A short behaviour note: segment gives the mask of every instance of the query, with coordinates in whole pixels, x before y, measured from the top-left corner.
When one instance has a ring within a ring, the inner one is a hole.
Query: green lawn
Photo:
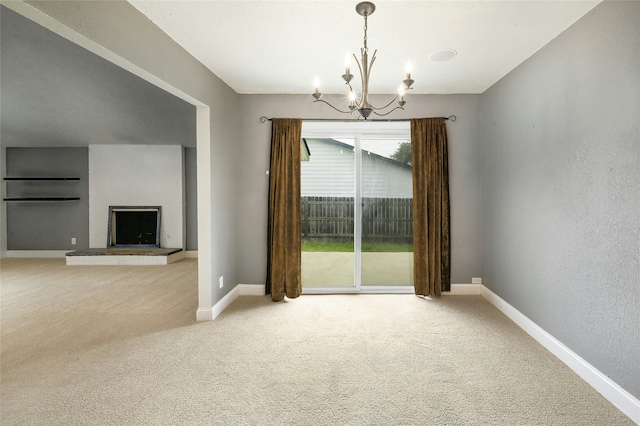
[[[354,252],[354,243],[308,243],[302,242],[302,251],[309,252]],[[362,246],[362,252],[413,252],[413,244],[376,243],[364,243]]]

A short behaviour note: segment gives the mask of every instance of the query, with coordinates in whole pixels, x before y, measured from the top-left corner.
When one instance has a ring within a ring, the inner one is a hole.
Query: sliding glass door
[[[361,275],[361,286],[413,286],[413,249],[411,143],[407,138],[378,140],[374,139],[362,139],[360,144],[362,177],[361,194],[361,231],[360,235],[361,247],[360,263]]]
[[[302,286],[310,288],[355,288],[354,274],[355,266],[354,237],[355,220],[354,149],[355,139],[304,138],[302,148],[309,151],[308,159],[302,163],[301,172],[302,219]]]
[[[330,123],[315,124],[313,132],[303,126],[303,147],[305,154],[301,169],[302,215],[302,284],[304,293],[345,292],[411,292],[413,283],[412,242],[412,191],[411,156],[408,123]]]

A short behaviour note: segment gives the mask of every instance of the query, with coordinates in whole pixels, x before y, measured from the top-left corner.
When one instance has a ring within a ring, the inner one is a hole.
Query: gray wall
[[[7,225],[7,250],[70,250],[88,247],[89,224],[88,169],[88,148],[6,148],[6,176],[17,177],[79,177],[80,181],[6,181],[6,197],[42,196],[61,197],[68,196],[79,197],[80,201],[46,202],[6,202]],[[76,237],[76,246],[71,244],[71,237]]]
[[[0,6],[0,41],[2,56],[0,66],[2,142],[4,146],[36,147],[49,146],[86,146],[93,143],[106,144],[179,144],[195,148],[195,110],[194,106],[105,59],[33,22],[4,6]]]
[[[2,147],[66,147],[59,151],[33,151],[33,175],[75,167],[75,158],[68,155],[70,147],[85,147],[91,143],[174,145],[195,147],[196,107],[105,59],[47,29],[4,6],[0,6],[2,55],[0,81],[2,91],[1,102],[0,130]],[[38,227],[51,229],[45,233],[33,228],[25,229],[24,223],[38,211],[64,212],[83,205],[86,212],[87,196],[78,203],[3,203],[1,209],[12,206],[7,232],[2,232],[1,244],[6,244],[6,236],[11,236],[11,250],[77,249],[89,247],[83,232],[72,232],[77,239],[76,246],[70,246],[70,237],[56,234],[68,230],[72,223],[61,227],[56,214],[38,214]],[[185,166],[189,168],[186,172],[188,197],[187,214],[190,218],[187,228],[187,243],[193,250],[197,249],[196,158],[195,148],[190,148]],[[31,183],[9,183],[9,191],[27,186],[32,189],[45,185],[53,190],[75,189],[77,185],[69,183]],[[54,161],[50,164],[40,158],[40,152],[47,152]],[[84,162],[80,170],[86,169],[87,157],[85,148]],[[7,223],[3,214],[0,218],[3,228]],[[80,184],[86,186],[86,175]],[[77,224],[87,223],[80,219]]]
[[[208,310],[237,284],[237,241],[236,178],[240,96],[181,47],[127,2],[28,1],[28,4],[85,37],[88,45],[98,45],[105,49],[98,49],[122,66],[127,67],[163,88],[197,106],[198,128],[196,133],[198,154],[198,169],[199,309]],[[224,289],[218,289],[217,276],[225,276]],[[204,120],[203,114],[209,121],[209,125],[200,125]]]
[[[268,177],[265,172],[269,168],[271,127],[269,122],[262,124],[258,119],[263,115],[270,117],[327,118],[349,118],[335,112],[324,104],[313,104],[311,95],[242,95],[240,102],[241,118],[239,155],[241,166],[238,171],[238,219],[241,224],[238,231],[239,282],[247,284],[257,283],[264,284],[266,273],[266,257]],[[452,252],[452,283],[470,283],[473,276],[481,276],[481,235],[480,222],[481,200],[480,175],[480,95],[411,95],[404,111],[396,111],[393,118],[403,118],[445,116],[455,114],[459,119],[455,122],[448,122],[451,199]],[[380,98],[372,97],[373,101],[382,104]]]
[[[195,148],[185,148],[184,152],[185,168],[185,185],[186,207],[185,217],[186,225],[186,250],[198,251],[198,237],[197,233],[198,229],[197,218],[197,152]]]
[[[25,148],[7,147],[6,152],[6,176],[68,176],[79,177],[81,181],[61,182],[6,182],[6,196],[79,196],[81,200],[70,202],[6,202],[7,250],[75,250],[89,247],[88,166],[88,149],[72,147],[62,148]],[[195,148],[185,148],[185,186],[186,206],[185,221],[187,250],[198,250],[197,225],[197,153]],[[76,245],[71,245],[71,237],[76,237]]]
[[[640,395],[640,2],[604,2],[482,95],[482,109],[483,273],[486,286],[636,397]]]

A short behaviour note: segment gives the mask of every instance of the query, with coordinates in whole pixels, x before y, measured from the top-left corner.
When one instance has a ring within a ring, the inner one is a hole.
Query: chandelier
[[[377,50],[375,50],[369,63],[368,57],[367,36],[367,19],[375,10],[375,5],[370,2],[361,2],[356,5],[356,12],[360,15],[364,17],[364,44],[361,50],[361,58],[359,61],[355,54],[353,56],[359,68],[362,86],[360,95],[352,88],[351,81],[354,77],[350,72],[350,58],[348,52],[345,59],[345,73],[342,77],[348,88],[348,96],[349,100],[348,111],[339,109],[322,99],[323,94],[320,91],[319,82],[316,76],[315,85],[315,93],[311,94],[315,98],[314,102],[322,102],[342,113],[350,113],[358,115],[366,120],[372,113],[379,116],[385,116],[397,109],[404,109],[405,102],[404,95],[406,90],[411,90],[414,82],[411,78],[411,72],[409,62],[407,65],[406,76],[401,85],[398,94],[385,105],[381,107],[376,107],[372,105],[369,99],[369,80],[372,67],[375,60]],[[396,100],[398,105],[389,110]]]

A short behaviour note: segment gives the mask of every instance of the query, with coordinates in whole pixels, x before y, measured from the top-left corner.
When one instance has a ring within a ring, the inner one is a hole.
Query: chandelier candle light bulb
[[[400,98],[399,102],[398,100],[398,105],[400,105],[400,107],[405,106],[403,105],[407,102],[405,100],[404,102],[405,86],[403,85],[402,84],[399,88],[398,94]]]
[[[407,61],[406,77],[397,95],[388,103],[381,107],[374,107],[369,100],[369,83],[371,70],[376,58],[376,51],[374,51],[370,61],[369,60],[367,41],[368,17],[373,14],[376,8],[374,4],[370,2],[361,2],[356,5],[356,12],[360,15],[364,17],[364,38],[360,61],[354,54],[353,56],[360,72],[361,82],[361,95],[359,99],[350,83],[353,78],[351,71],[351,58],[348,52],[345,57],[345,74],[341,75],[346,84],[349,101],[349,110],[345,111],[337,108],[325,100],[321,100],[322,96],[317,78],[315,84],[315,92],[311,95],[315,98],[315,102],[322,102],[328,105],[337,111],[343,113],[355,113],[357,116],[366,120],[372,113],[381,116],[385,116],[397,109],[402,109],[406,103],[404,99],[405,90],[411,90],[414,82],[411,78],[411,65]],[[397,106],[393,108],[390,107],[397,100]]]
[[[356,101],[356,96],[355,92],[351,91],[349,94],[349,107],[352,112],[357,106]]]
[[[316,76],[314,80],[315,93],[313,95],[316,100],[320,100],[321,96],[322,98],[322,94],[320,91],[320,85],[318,77]]]
[[[349,52],[347,52],[345,58],[345,74],[341,76],[345,81],[348,86],[350,82],[352,80],[353,76],[350,72],[351,64],[351,58]]]
[[[407,89],[410,89],[412,84],[413,84],[414,80],[411,79],[411,73],[412,69],[411,68],[411,64],[409,60],[406,65],[406,78],[403,82]]]

